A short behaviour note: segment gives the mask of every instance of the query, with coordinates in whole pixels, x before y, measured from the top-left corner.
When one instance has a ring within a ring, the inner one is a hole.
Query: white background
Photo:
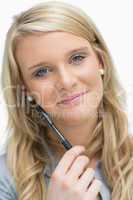
[[[127,94],[127,110],[129,125],[130,132],[133,132],[133,77],[132,79],[133,73],[133,48],[132,50],[133,42],[133,23],[132,0],[113,0],[109,1],[105,0],[69,0],[65,1],[63,2],[68,2],[81,8],[91,17],[99,29],[105,40],[113,58],[115,64],[120,77],[119,77],[123,86],[126,90]],[[35,4],[36,3],[44,2],[45,1],[33,0],[4,0],[0,7],[1,18],[0,16],[0,65],[1,66],[2,62],[5,38],[8,29],[13,19],[13,16]],[[0,89],[0,152],[4,151],[4,145],[7,137],[7,133],[5,128],[7,121],[7,114],[5,109],[3,105],[2,91]],[[0,67],[0,72],[2,68]]]

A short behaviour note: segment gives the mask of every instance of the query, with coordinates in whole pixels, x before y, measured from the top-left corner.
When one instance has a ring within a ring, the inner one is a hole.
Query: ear
[[[100,69],[104,69],[103,65],[100,63],[98,65],[99,70]]]
[[[98,54],[98,65],[100,70],[101,68],[104,69],[104,63],[102,55],[99,53]]]

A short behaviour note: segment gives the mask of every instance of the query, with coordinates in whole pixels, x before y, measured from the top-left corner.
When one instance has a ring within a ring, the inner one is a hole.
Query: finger
[[[71,181],[76,181],[77,183],[77,179],[78,181],[80,175],[82,174],[85,169],[85,168],[89,162],[89,158],[88,157],[84,155],[81,155],[77,157],[71,167],[67,173],[68,177],[69,175],[69,181],[71,178]]]
[[[76,187],[81,188],[79,189],[83,192],[86,192],[88,188],[88,187],[91,183],[93,181],[95,172],[94,169],[90,168],[87,168],[83,174],[80,178],[78,182]]]
[[[90,199],[95,199],[100,191],[102,183],[100,180],[96,179],[94,179],[92,183],[89,187],[85,194],[86,198],[87,200],[87,198]]]
[[[64,174],[66,174],[66,173],[72,164],[73,162],[76,158],[78,156],[84,152],[85,150],[84,146],[77,145],[73,147],[65,153],[56,167],[54,171],[54,175],[53,173],[54,176],[57,172],[57,174],[61,172]]]

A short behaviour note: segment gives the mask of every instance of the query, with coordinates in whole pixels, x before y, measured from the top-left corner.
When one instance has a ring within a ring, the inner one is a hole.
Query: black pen
[[[48,114],[40,105],[37,105],[35,108],[39,115],[41,119],[45,121],[45,123],[46,121],[49,127],[53,132],[54,133],[55,133],[58,138],[65,148],[66,150],[70,150],[68,149],[72,148],[72,146],[69,142],[62,134],[56,127],[52,121],[51,120]]]

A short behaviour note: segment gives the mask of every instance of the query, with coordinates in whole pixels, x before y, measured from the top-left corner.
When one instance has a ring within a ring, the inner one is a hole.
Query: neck
[[[67,140],[72,144],[72,146],[78,145],[82,145],[86,147],[89,141],[89,139],[91,136],[91,135],[97,124],[98,118],[98,116],[94,117],[96,118],[90,118],[90,119],[85,121],[81,123],[76,124],[72,124],[71,126],[67,124],[67,125],[59,123],[55,123],[56,126]],[[55,140],[53,141],[58,142],[58,139],[55,137],[50,129],[48,129],[48,134],[50,139]],[[65,150],[66,151],[63,146],[62,150],[64,154]]]
[[[96,117],[92,119],[92,118],[85,122],[86,123],[81,123],[77,125],[70,125],[72,126],[58,124],[54,122],[56,126],[67,140],[72,144],[72,146],[78,145],[82,145],[88,148],[89,139],[91,138],[91,135],[95,128],[97,124],[98,120],[98,116],[96,116]],[[48,131],[48,136],[49,140],[55,141],[53,143],[57,145],[55,146],[53,150],[55,155],[60,159],[64,154],[66,151],[66,150],[61,143],[60,145],[58,138],[56,138],[53,134],[49,128]],[[87,150],[85,153],[86,156],[89,156],[90,160],[89,165],[89,167],[95,168],[97,164],[97,161],[101,159],[101,151],[98,152],[94,155],[88,155]]]

